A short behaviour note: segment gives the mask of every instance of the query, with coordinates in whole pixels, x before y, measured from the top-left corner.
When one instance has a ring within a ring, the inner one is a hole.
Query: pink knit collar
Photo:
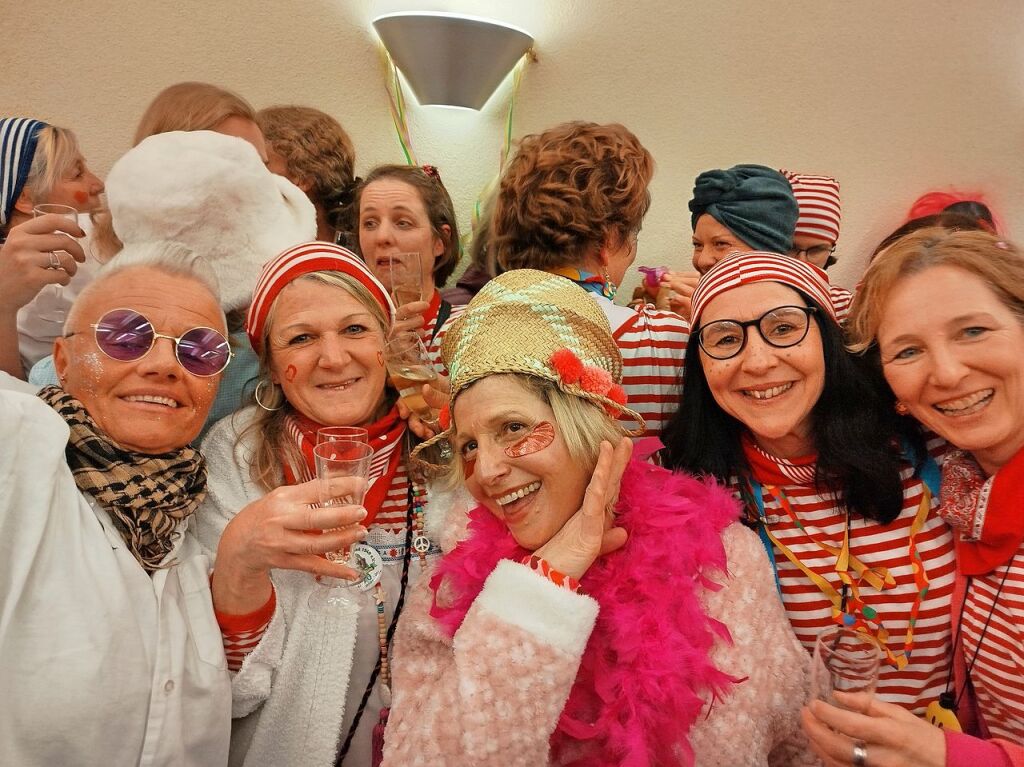
[[[717,641],[732,641],[725,625],[706,614],[700,599],[701,590],[721,588],[711,577],[725,575],[727,562],[721,535],[725,527],[739,519],[737,503],[722,487],[634,459],[624,474],[618,507],[618,523],[630,533],[625,548],[599,559],[582,578],[583,591],[599,601],[600,611],[567,702],[551,740],[552,763],[639,767],[643,765],[688,765],[694,763],[688,735],[706,701],[722,697],[736,680],[714,666],[709,655]],[[431,613],[448,636],[454,635],[490,573],[501,559],[517,559],[528,553],[518,546],[504,525],[482,506],[471,511],[467,538],[441,560],[429,584],[435,595]],[[437,592],[444,581],[442,600],[450,606],[440,605]]]

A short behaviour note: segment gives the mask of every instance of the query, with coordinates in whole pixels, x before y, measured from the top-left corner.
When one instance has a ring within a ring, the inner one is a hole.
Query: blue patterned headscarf
[[[5,228],[9,221],[14,205],[21,193],[32,164],[40,131],[48,125],[43,122],[28,118],[0,118],[0,229]]]

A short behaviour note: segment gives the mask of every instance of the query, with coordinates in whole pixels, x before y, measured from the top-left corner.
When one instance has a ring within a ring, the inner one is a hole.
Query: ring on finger
[[[853,767],[867,767],[867,751],[864,741],[856,740],[853,745],[852,760]]]
[[[61,269],[61,263],[58,257],[54,251],[49,251],[49,264],[47,268],[56,270],[57,269]]]

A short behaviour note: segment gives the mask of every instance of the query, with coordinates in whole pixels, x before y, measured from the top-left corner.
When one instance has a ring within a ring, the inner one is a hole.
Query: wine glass
[[[422,385],[436,381],[439,376],[434,369],[422,340],[414,333],[409,332],[398,335],[385,345],[385,358],[390,380],[408,407],[426,423],[435,423],[438,415],[427,403],[422,392]]]
[[[63,323],[66,318],[67,309],[62,286],[58,284],[50,284],[44,288],[41,294],[43,301],[37,316],[46,321],[58,323]],[[38,204],[33,207],[32,213],[34,218],[46,215],[57,215],[72,222],[77,226],[78,222],[78,211],[70,206],[58,204]],[[72,234],[58,230],[57,232],[73,239]],[[71,256],[65,251],[56,251],[66,255]],[[49,268],[57,269],[61,267],[54,266]]]
[[[368,483],[373,450],[364,442],[349,440],[340,440],[320,443],[313,448],[321,506],[348,505],[362,505]],[[325,607],[356,613],[368,602],[365,592],[374,586],[379,578],[383,563],[379,554],[367,544],[355,544],[347,550],[327,553],[324,557],[331,561],[345,563],[363,576],[355,582],[342,579],[319,578],[317,587],[307,600],[311,608],[320,609]],[[358,492],[352,492],[349,480],[354,477],[363,479]]]
[[[422,268],[420,254],[416,252],[391,254],[384,263],[377,266],[381,273],[377,275],[389,291],[397,309],[406,304],[423,300],[422,293]]]
[[[366,428],[351,426],[331,426],[319,428],[316,434],[316,443],[317,445],[329,442],[348,441],[364,443],[368,443],[368,432]]]
[[[836,626],[825,629],[817,636],[812,659],[811,678],[811,696],[842,708],[848,707],[836,700],[834,692],[859,692],[873,695],[878,683],[881,654],[876,640],[866,634],[841,626]]]

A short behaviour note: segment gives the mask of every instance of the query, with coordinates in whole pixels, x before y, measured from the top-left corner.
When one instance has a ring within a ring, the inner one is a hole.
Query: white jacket
[[[171,566],[148,575],[124,545],[108,514],[78,489],[63,455],[70,431],[61,416],[35,396],[16,392],[12,378],[0,377],[0,579],[0,764],[23,767],[61,765],[117,767],[134,765],[217,766],[227,762],[230,720],[230,685],[220,632],[212,610],[207,560],[183,523]]]

